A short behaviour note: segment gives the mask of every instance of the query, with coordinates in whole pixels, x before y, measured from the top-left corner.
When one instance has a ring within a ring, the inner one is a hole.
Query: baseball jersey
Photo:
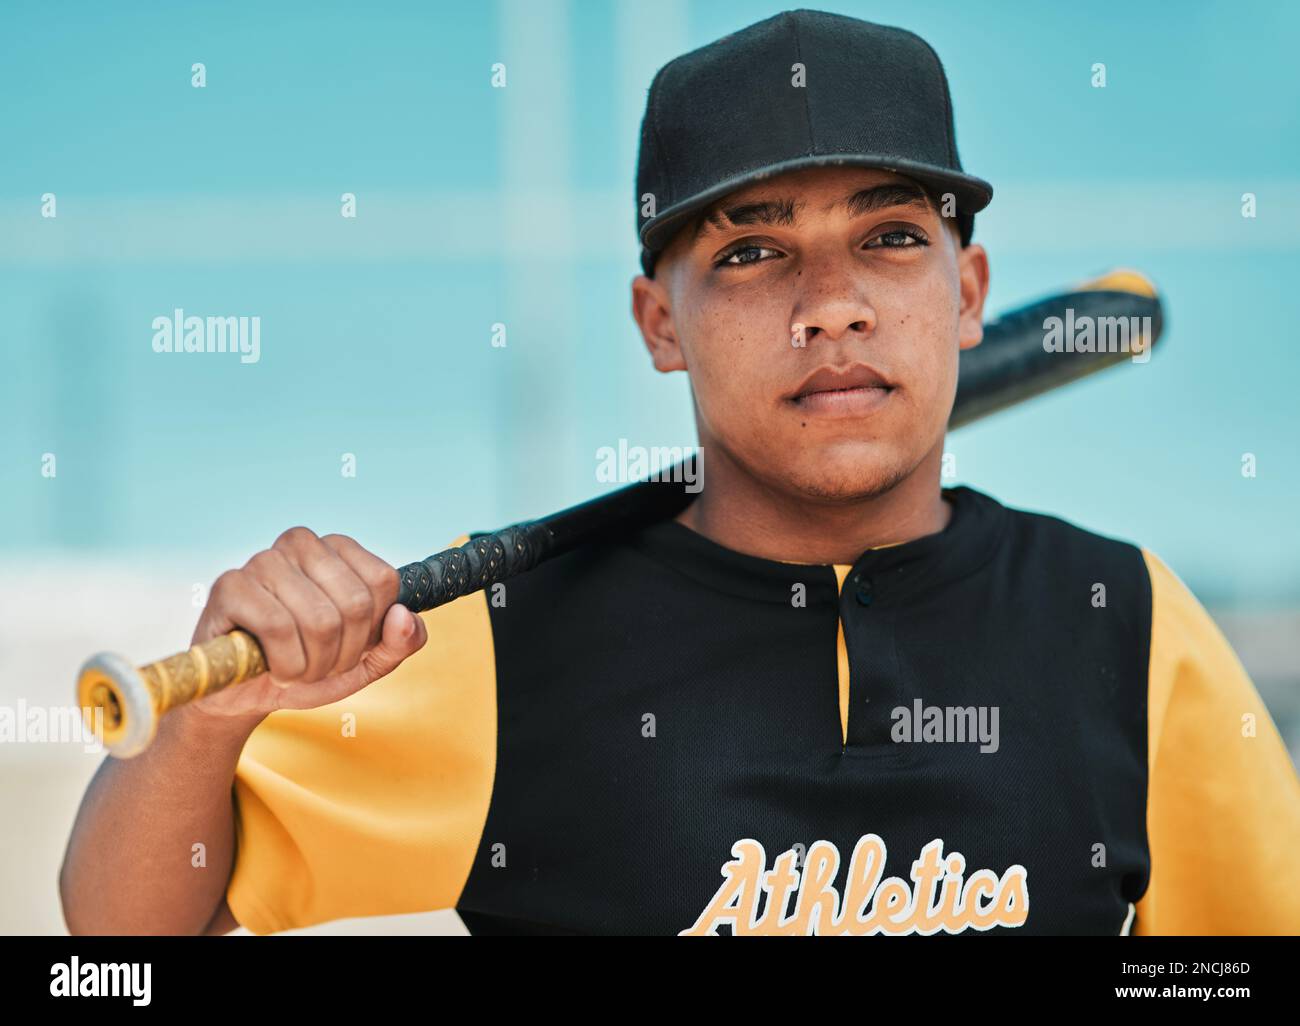
[[[424,613],[429,642],[391,674],[334,705],[271,714],[250,734],[234,778],[237,852],[226,899],[237,921],[258,935],[340,918],[455,908],[472,934],[1069,934],[1300,933],[1300,781],[1268,711],[1222,634],[1185,585],[1149,550],[958,487],[942,491],[953,512],[944,531],[864,552],[852,565],[809,565],[765,559],[726,548],[672,519],[574,550],[504,584]]]

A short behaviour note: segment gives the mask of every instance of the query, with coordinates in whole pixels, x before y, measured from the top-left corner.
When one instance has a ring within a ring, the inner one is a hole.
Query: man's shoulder
[[[1038,617],[1042,622],[1063,625],[1070,632],[1119,631],[1142,654],[1149,642],[1153,612],[1153,578],[1147,550],[1138,542],[1115,534],[1084,526],[1070,514],[1023,508],[983,496],[1002,510],[1005,526],[992,569],[996,579],[988,583],[1015,597],[1024,615]],[[1094,615],[1106,610],[1110,615]]]
[[[1041,567],[1048,570],[1094,570],[1100,574],[1111,571],[1134,575],[1144,586],[1148,586],[1148,550],[1141,542],[1113,533],[1084,526],[1070,514],[1024,508],[1004,502],[978,489],[966,488],[981,501],[995,506],[1005,519],[1004,555],[1020,568]]]
[[[966,490],[973,493],[982,500],[999,507],[1005,515],[1011,530],[1025,537],[1060,543],[1105,548],[1141,549],[1140,543],[1117,535],[1085,527],[1069,514],[1025,508],[1004,502],[990,494],[969,486],[961,486]]]

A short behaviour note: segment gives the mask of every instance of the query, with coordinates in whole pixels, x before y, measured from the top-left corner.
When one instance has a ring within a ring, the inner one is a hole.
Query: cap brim
[[[985,208],[991,201],[993,190],[989,183],[974,176],[927,164],[895,158],[849,154],[845,155],[813,155],[791,159],[751,170],[719,183],[709,189],[673,205],[646,223],[639,232],[642,246],[656,254],[660,253],[694,214],[730,193],[759,181],[784,173],[811,167],[834,166],[853,166],[891,171],[917,180],[941,193],[951,192],[957,201],[957,214],[972,215]]]

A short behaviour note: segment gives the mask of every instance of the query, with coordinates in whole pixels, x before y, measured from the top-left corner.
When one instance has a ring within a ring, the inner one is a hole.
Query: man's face
[[[688,370],[705,459],[717,448],[757,479],[794,496],[849,501],[883,493],[923,467],[937,478],[946,426],[955,394],[959,350],[979,344],[988,279],[987,258],[980,246],[961,247],[952,221],[941,217],[915,181],[884,171],[838,167],[788,172],[740,190],[716,204],[712,216],[680,231],[656,264],[656,279],[639,276],[633,283],[633,311],[659,371]]]

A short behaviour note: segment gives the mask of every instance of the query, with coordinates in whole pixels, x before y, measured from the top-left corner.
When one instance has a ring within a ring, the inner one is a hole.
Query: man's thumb
[[[384,676],[397,667],[400,663],[422,647],[427,640],[427,629],[422,619],[401,604],[395,604],[387,610],[382,626],[380,642],[367,654],[366,659],[372,680]]]

